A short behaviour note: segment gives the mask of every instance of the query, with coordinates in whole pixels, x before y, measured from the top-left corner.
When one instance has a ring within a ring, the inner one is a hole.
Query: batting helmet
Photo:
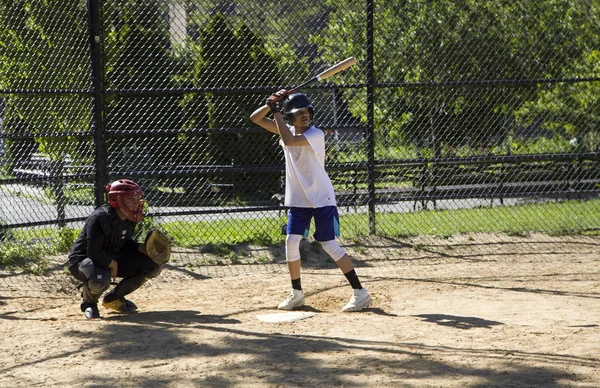
[[[125,179],[120,179],[106,186],[106,189],[108,193],[108,201],[111,207],[119,210],[125,214],[126,218],[133,222],[137,222],[141,221],[144,202],[140,199],[138,208],[133,210],[124,204],[124,199],[131,197],[142,197],[143,193],[139,185],[131,180]]]
[[[283,104],[283,113],[286,118],[289,122],[293,123],[293,117],[294,113],[304,108],[308,108],[310,114],[310,118],[312,121],[313,113],[313,107],[310,102],[307,96],[301,93],[290,94]]]

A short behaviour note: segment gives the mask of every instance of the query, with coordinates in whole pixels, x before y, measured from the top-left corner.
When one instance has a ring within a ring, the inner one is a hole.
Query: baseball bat
[[[350,57],[334,65],[308,80],[300,84],[288,91],[288,94],[291,94],[297,90],[307,85],[317,81],[323,80],[332,76],[348,68],[356,63],[355,57]]]

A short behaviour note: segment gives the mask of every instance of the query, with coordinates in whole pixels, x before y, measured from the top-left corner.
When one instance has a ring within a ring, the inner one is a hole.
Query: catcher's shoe
[[[297,307],[304,305],[304,298],[303,291],[301,290],[292,289],[290,293],[285,300],[278,305],[278,309],[285,310],[291,310]]]
[[[362,288],[363,289],[357,289],[353,290],[353,294],[348,304],[345,305],[342,310],[344,312],[352,312],[359,311],[371,305],[372,303],[372,299],[366,289]]]
[[[82,302],[80,306],[82,312],[83,312],[86,319],[95,319],[100,318],[98,307],[96,303],[91,303],[83,301]]]
[[[105,297],[102,304],[105,308],[121,313],[129,313],[137,311],[137,307],[132,301],[128,300],[123,297],[117,297],[115,300],[107,301]]]

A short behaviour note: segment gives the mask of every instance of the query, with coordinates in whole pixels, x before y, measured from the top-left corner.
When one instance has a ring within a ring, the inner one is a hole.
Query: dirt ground
[[[272,264],[198,265],[197,257],[178,251],[160,275],[129,296],[139,306],[139,313],[127,315],[112,314],[101,307],[102,320],[86,321],[80,311],[75,285],[58,264],[66,258],[54,258],[56,265],[45,277],[0,271],[0,386],[5,387],[247,387],[599,387],[600,383],[600,237],[553,237],[542,235],[519,237],[487,235],[460,235],[447,239],[428,238],[400,239],[371,238],[344,245],[353,254],[359,276],[374,298],[374,306],[356,314],[340,312],[352,293],[340,271],[308,242],[304,243],[303,284],[307,298],[302,311],[315,313],[313,317],[293,322],[274,323],[260,321],[256,316],[279,313],[275,306],[287,295],[289,283],[282,247],[262,248],[245,247],[256,257],[272,257]]]

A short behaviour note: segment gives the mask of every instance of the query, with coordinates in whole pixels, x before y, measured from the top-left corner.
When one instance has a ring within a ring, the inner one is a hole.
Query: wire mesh
[[[17,1],[1,4],[0,35],[3,45],[0,67],[0,224],[5,247],[28,247],[21,238],[34,234],[28,241],[65,242],[49,246],[63,251],[75,232],[96,205],[105,201],[102,187],[113,180],[130,177],[142,186],[148,206],[140,231],[159,224],[171,234],[181,251],[194,255],[202,246],[243,242],[280,243],[287,212],[283,204],[285,167],[278,137],[255,126],[248,117],[275,90],[294,87],[343,59],[354,55],[358,64],[340,74],[302,89],[314,107],[313,124],[327,133],[327,168],[336,189],[344,236],[382,235],[399,237],[421,234],[448,235],[461,232],[568,233],[599,229],[600,64],[600,10],[595,1],[529,0],[485,2],[373,1],[344,0],[328,1],[205,0],[87,1],[68,0],[59,2]]]

